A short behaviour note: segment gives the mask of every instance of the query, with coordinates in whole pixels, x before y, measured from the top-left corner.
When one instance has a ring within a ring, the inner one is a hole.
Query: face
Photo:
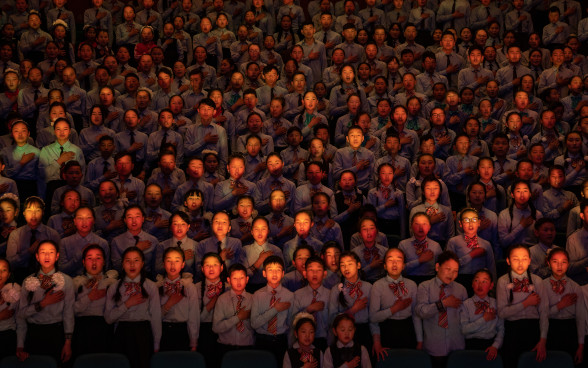
[[[524,183],[520,183],[515,186],[513,193],[511,195],[517,205],[526,205],[530,199],[531,195],[528,185]]]
[[[480,224],[478,215],[474,211],[469,211],[462,214],[460,221],[460,225],[464,231],[465,234],[470,237],[476,235]]]
[[[522,125],[521,119],[519,115],[511,115],[508,119],[507,123],[510,131],[517,132],[519,131]]]
[[[34,204],[24,209],[23,213],[25,220],[29,226],[29,227],[36,228],[40,224],[43,217],[43,209],[39,207],[35,204]]]
[[[8,90],[11,91],[15,91],[18,87],[20,82],[18,77],[16,74],[12,73],[8,73],[5,77],[5,84]]]
[[[311,228],[313,224],[312,220],[308,214],[304,213],[299,213],[296,217],[295,219],[294,226],[298,235],[304,238],[309,235],[310,228]]]
[[[254,239],[258,244],[262,245],[266,243],[269,232],[269,228],[267,222],[262,220],[258,220],[254,222],[252,226],[251,233]]]
[[[124,218],[124,221],[126,225],[128,230],[133,232],[140,231],[142,227],[144,221],[144,217],[141,211],[137,207],[132,209],[128,210]]]
[[[202,271],[206,279],[213,281],[219,280],[223,267],[220,262],[216,257],[207,257],[203,262]]]
[[[526,272],[531,262],[529,251],[525,248],[516,248],[511,251],[507,259],[508,264],[515,273],[520,275]]]
[[[190,225],[179,216],[175,215],[177,216],[173,216],[171,223],[171,231],[173,236],[177,239],[183,239],[186,235],[189,229]]]
[[[7,261],[1,259],[0,264],[0,285],[4,285],[10,277],[9,265]]]
[[[231,178],[236,179],[241,178],[244,173],[245,169],[244,163],[243,160],[239,159],[234,159],[229,163],[228,168],[229,174]]]
[[[321,181],[323,178],[324,174],[322,170],[318,165],[314,164],[313,165],[309,165],[309,166],[306,171],[306,175],[309,182],[314,185],[318,185]]]
[[[252,214],[254,207],[252,202],[248,199],[243,199],[238,202],[237,207],[238,214],[241,218],[245,219],[249,219],[252,215]]]
[[[272,211],[277,212],[282,212],[286,205],[286,199],[285,194],[281,191],[275,191],[271,194],[270,199],[270,204]]]
[[[210,155],[206,157],[204,164],[205,170],[210,173],[215,173],[218,169],[219,163],[218,158],[213,155]]]
[[[103,270],[105,262],[103,254],[100,250],[95,249],[91,249],[86,253],[86,257],[83,260],[83,264],[85,268],[87,273],[92,276],[100,274]]]
[[[158,187],[153,185],[151,185],[146,188],[144,196],[145,202],[145,204],[149,207],[154,208],[158,207],[161,203],[162,199],[162,195],[161,188]]]
[[[423,156],[425,157],[420,158],[418,162],[419,172],[423,177],[430,175],[433,173],[435,166],[435,162],[433,157],[427,156]]]
[[[190,211],[195,211],[201,208],[203,203],[202,197],[199,195],[193,194],[195,195],[191,195],[185,199],[184,204],[186,208]]]
[[[388,186],[392,184],[394,178],[393,169],[389,166],[384,166],[380,169],[379,174],[379,179],[382,186]],[[395,139],[390,140],[393,142],[394,140]]]
[[[362,221],[362,223],[360,227],[360,235],[365,245],[370,245],[375,244],[376,239],[378,232],[377,228],[374,222],[369,220],[364,220],[366,221]]]
[[[231,228],[230,224],[230,220],[227,214],[222,213],[218,213],[213,219],[212,224],[212,230],[217,238],[223,238],[227,235]]]
[[[455,280],[458,274],[459,268],[459,263],[452,259],[451,259],[441,264],[437,263],[436,266],[437,276],[443,283],[448,284]]]
[[[4,224],[11,224],[14,220],[18,213],[18,211],[13,205],[8,202],[0,202],[0,215],[2,220]]]
[[[431,226],[430,221],[426,216],[418,216],[414,218],[413,219],[411,226],[413,233],[417,239],[424,239],[427,235],[430,230]]]
[[[294,267],[299,273],[304,274],[306,260],[311,256],[310,252],[306,249],[301,249],[296,252],[296,256],[294,260],[293,261]]]
[[[123,156],[117,160],[115,164],[115,168],[118,174],[123,176],[127,176],[131,173],[133,168],[133,164],[130,156]]]
[[[116,200],[118,196],[117,192],[116,187],[113,183],[109,182],[103,182],[99,187],[99,192],[98,192],[100,199],[102,203],[112,203]]]
[[[461,136],[463,137],[458,138],[455,144],[455,148],[458,153],[464,155],[468,153],[470,146],[470,142],[468,137]]]
[[[44,270],[49,270],[53,269],[55,264],[59,257],[59,254],[56,249],[54,245],[49,243],[42,243],[39,247],[36,254],[36,258],[39,263]]]
[[[557,189],[561,189],[563,186],[565,182],[565,176],[562,170],[556,169],[552,169],[550,174],[549,177],[549,182],[551,187]]]
[[[321,217],[327,215],[329,208],[329,201],[323,196],[317,196],[313,199],[312,204],[312,210],[315,215]]]
[[[278,285],[281,281],[284,275],[284,271],[282,266],[278,264],[269,264],[264,268],[263,273],[264,279],[265,277],[269,285]]]
[[[339,341],[344,344],[347,344],[353,340],[355,329],[355,327],[352,321],[346,319],[340,322],[334,330],[334,333]]]
[[[494,170],[493,162],[489,161],[491,160],[484,160],[479,164],[478,168],[478,172],[481,178],[485,181],[491,180]]]
[[[399,277],[404,269],[405,265],[404,261],[404,257],[401,251],[397,249],[393,249],[388,251],[385,258],[385,268],[389,276],[395,279]]]
[[[179,277],[181,272],[185,265],[184,258],[183,260],[183,255],[178,252],[180,251],[169,251],[165,257],[164,261],[164,265],[168,279],[174,280]]]
[[[244,271],[235,271],[234,272],[233,271],[228,279],[228,281],[233,291],[239,294],[244,291],[249,278]]]
[[[356,261],[355,258],[348,256],[341,258],[339,266],[342,275],[348,280],[354,282],[358,275],[358,271],[361,267],[361,263]]]
[[[554,224],[547,222],[541,225],[538,229],[535,229],[535,235],[540,242],[548,246],[552,245],[555,239],[556,235],[556,229]]]
[[[569,265],[569,261],[567,256],[562,252],[557,252],[556,254],[552,255],[549,261],[549,266],[554,276],[558,278],[565,276]]]
[[[315,336],[315,329],[313,325],[309,322],[304,322],[296,331],[296,337],[300,345],[305,347],[309,346],[313,343]]]
[[[436,202],[439,197],[441,189],[439,184],[436,182],[427,182],[423,188],[423,192],[425,197],[428,202],[432,203]]]
[[[203,175],[204,171],[204,167],[202,161],[198,160],[192,160],[189,162],[188,169],[188,174],[191,178],[198,179]]]
[[[354,149],[358,149],[361,145],[364,139],[364,135],[360,129],[353,129],[348,132],[347,137],[347,143],[348,141],[350,147]]]
[[[91,232],[94,224],[94,217],[89,209],[84,208],[77,211],[74,219],[74,224],[78,232],[85,234]]]
[[[126,254],[123,260],[123,269],[125,273],[129,278],[134,279],[139,276],[144,265],[144,261],[139,253],[134,251],[131,251]]]
[[[489,291],[493,288],[494,285],[490,276],[485,272],[478,272],[475,276],[472,285],[474,292],[478,297],[483,298],[487,296]]]
[[[12,134],[13,138],[17,144],[23,144],[27,142],[29,135],[29,130],[25,124],[17,124],[12,126]]]

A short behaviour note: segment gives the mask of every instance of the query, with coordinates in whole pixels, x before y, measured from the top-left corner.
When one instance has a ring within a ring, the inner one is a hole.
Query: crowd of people
[[[521,352],[534,351],[539,362],[552,350],[567,351],[578,365],[585,364],[584,338],[588,331],[588,21],[586,4],[575,0],[364,0],[310,0],[303,9],[297,0],[138,0],[94,0],[78,25],[65,0],[0,0],[0,131],[0,320],[0,356],[46,354],[66,367],[78,356],[93,352],[122,352],[135,368],[148,367],[153,352],[174,350],[201,351],[209,368],[219,367],[224,352],[253,348],[270,351],[284,368],[370,368],[393,348],[422,349],[430,355],[435,368],[443,368],[452,350],[484,350],[489,361],[501,354],[506,368],[515,368]]]

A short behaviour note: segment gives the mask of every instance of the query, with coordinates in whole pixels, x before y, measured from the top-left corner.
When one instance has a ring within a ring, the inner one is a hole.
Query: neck
[[[220,281],[220,277],[218,277],[214,279],[208,279],[208,278],[206,279],[209,283],[214,284],[218,283]]]
[[[78,231],[78,233],[81,237],[85,237],[90,234],[91,231]]]
[[[53,266],[49,267],[41,267],[41,271],[45,274],[47,274],[55,270],[54,264]]]
[[[389,273],[388,276],[389,277],[393,279],[394,280],[398,280],[401,276],[401,274],[399,274],[393,275]]]
[[[282,284],[279,282],[275,283],[271,282],[268,281],[268,286],[269,286],[273,289],[279,288],[278,287]]]
[[[142,230],[140,227],[139,229],[135,230],[130,230],[130,229],[128,230],[130,234],[133,234],[131,235],[136,236],[140,234]]]
[[[217,234],[215,234],[215,235],[218,240],[219,241],[223,242],[226,238],[227,237],[225,233],[225,235]]]
[[[57,139],[57,143],[61,146],[62,146],[69,141],[66,139],[67,140],[63,140]]]
[[[172,275],[172,274],[167,273],[166,277],[171,281],[174,281],[180,278],[180,274],[178,273]]]
[[[346,278],[347,281],[354,284],[357,282],[359,278],[358,274],[356,274],[350,277],[351,278]]]
[[[520,204],[516,202],[515,203],[516,208],[520,210],[524,210],[528,208],[528,202],[523,204]]]

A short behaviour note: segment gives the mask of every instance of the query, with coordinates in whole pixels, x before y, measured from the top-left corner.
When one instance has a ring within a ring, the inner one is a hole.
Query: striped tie
[[[277,314],[274,316],[269,320],[267,329],[269,333],[273,335],[277,335]],[[271,291],[272,295],[270,302],[270,309],[273,308],[277,301],[276,294],[277,293],[275,289]]]
[[[445,310],[439,312],[438,323],[439,326],[446,329],[448,328],[448,317],[446,309],[443,309]],[[441,301],[445,298],[446,294],[445,295],[445,290],[446,284],[442,284],[440,288],[439,299]]]
[[[241,295],[237,295],[237,300],[236,312],[238,313],[242,310],[242,306],[243,296]],[[243,320],[240,320],[237,325],[237,330],[242,333],[245,329],[244,323]]]

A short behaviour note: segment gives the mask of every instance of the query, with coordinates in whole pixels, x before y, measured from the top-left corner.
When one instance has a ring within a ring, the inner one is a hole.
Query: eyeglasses
[[[476,223],[480,220],[479,219],[478,217],[473,217],[469,218],[464,218],[463,217],[462,222],[467,224],[468,223]]]

